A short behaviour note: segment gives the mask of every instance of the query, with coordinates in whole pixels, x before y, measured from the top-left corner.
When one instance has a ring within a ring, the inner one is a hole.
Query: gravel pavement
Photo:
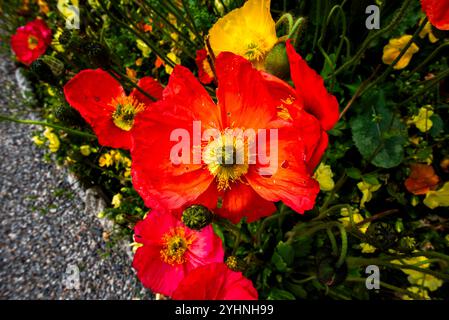
[[[129,250],[124,246],[116,246],[108,256],[103,256],[107,248],[103,236],[103,227],[98,218],[88,208],[85,203],[86,193],[78,188],[74,182],[69,180],[64,169],[56,167],[54,163],[44,163],[43,156],[45,151],[35,146],[31,140],[32,127],[8,122],[0,122],[0,299],[148,299],[152,296],[139,282],[132,268]],[[24,105],[23,98],[17,86],[14,63],[0,54],[0,113],[17,115],[21,118],[36,119],[36,114]]]

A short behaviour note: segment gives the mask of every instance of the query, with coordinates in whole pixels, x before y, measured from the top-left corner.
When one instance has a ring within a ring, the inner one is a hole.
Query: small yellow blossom
[[[433,276],[419,271],[408,269],[401,269],[404,273],[408,275],[408,280],[412,285],[416,285],[424,287],[430,290],[430,291],[434,291],[443,285],[443,281]],[[422,256],[415,257],[406,259],[396,260],[390,262],[394,264],[405,265],[412,265],[424,269],[430,268],[430,263],[426,263],[429,258]]]
[[[449,205],[449,182],[446,182],[441,189],[434,191],[430,191],[427,193],[425,198],[423,202],[428,207],[432,209],[434,209],[440,206],[444,207],[448,207]]]
[[[64,17],[68,19],[74,19],[76,13],[72,10],[71,6],[79,7],[79,1],[77,0],[58,0],[57,5],[58,10],[59,10]]]
[[[340,214],[344,217],[339,219],[340,222],[346,227],[350,227],[351,225],[351,219],[348,208],[343,208],[340,210]],[[360,214],[358,209],[352,209],[352,217],[354,225],[355,225],[365,220],[363,216]],[[358,226],[359,230],[363,233],[367,233],[366,232],[370,224],[369,222],[362,225],[363,226]]]
[[[99,159],[99,163],[100,167],[109,167],[113,165],[114,164],[114,160],[112,156],[108,153],[104,153],[106,154],[101,155]]]
[[[64,47],[60,44],[59,39],[59,38],[62,34],[63,33],[63,29],[61,28],[57,28],[57,30],[53,37],[53,42],[52,40],[53,46],[56,50],[56,51],[60,52],[64,52]]]
[[[50,151],[53,153],[57,152],[60,146],[60,141],[58,137],[53,131],[51,128],[47,128],[44,132],[43,134],[47,139],[49,141],[49,145],[48,146]]]
[[[256,68],[263,69],[265,57],[278,41],[275,28],[275,23],[271,15],[270,10],[271,0],[248,0],[243,6],[230,12],[216,22],[209,32],[210,45],[215,56],[224,51],[232,52],[246,58],[251,61]]]
[[[142,58],[138,58],[138,60],[137,58],[135,62],[136,66],[140,67],[141,65],[142,67],[143,61],[143,59]]]
[[[389,65],[393,63],[400,54],[402,50],[413,37],[410,35],[404,35],[399,38],[390,39],[389,43],[384,47],[383,51],[383,55],[382,59],[384,63]],[[410,62],[413,55],[419,51],[419,47],[414,43],[413,43],[406,52],[396,64],[393,69],[399,70],[407,67]]]
[[[418,114],[413,116],[411,120],[407,122],[409,123],[407,124],[414,124],[420,131],[424,133],[428,131],[432,128],[433,124],[432,120],[429,118],[434,114],[433,109],[430,105],[427,105],[420,108]]]
[[[167,54],[167,58],[168,58],[173,61],[176,65],[181,64],[181,60],[180,59],[174,52],[171,52]],[[171,74],[174,68],[167,64],[165,64],[165,70],[167,74]]]
[[[363,208],[365,207],[365,203],[370,201],[372,198],[372,193],[380,189],[381,188],[381,184],[372,185],[365,181],[362,181],[357,184],[357,186],[362,193],[362,198],[360,203],[360,207]]]
[[[431,43],[435,43],[440,40],[433,34],[432,30],[432,26],[430,22],[429,23],[428,21],[422,30],[419,34],[420,38],[423,39],[424,39],[427,35],[429,40]]]
[[[334,188],[335,184],[332,178],[333,177],[333,173],[331,168],[330,165],[326,165],[323,163],[321,163],[315,172],[314,178],[317,180],[319,184],[322,191],[330,191]]]
[[[46,1],[42,0],[37,0],[37,5],[38,3],[40,13],[47,14],[48,14],[50,10],[48,5]]]
[[[148,48],[148,45],[140,39],[137,39],[136,41],[138,49],[142,52],[143,57],[147,58],[150,56],[151,50],[149,46]]]
[[[367,243],[360,243],[361,251],[363,253],[374,253],[377,249],[377,248]]]
[[[91,153],[91,149],[89,145],[84,145],[80,146],[80,153],[84,156],[89,156]]]
[[[40,146],[44,144],[46,142],[38,136],[34,136],[33,135],[32,140],[37,146]]]
[[[423,300],[430,300],[430,298],[427,290],[414,286],[406,289],[409,291],[420,296]],[[407,295],[405,295],[401,297],[404,300],[414,300],[414,299]]]
[[[65,159],[64,164],[67,166],[69,166],[77,162],[69,156],[68,155]]]
[[[112,204],[114,208],[116,208],[120,207],[123,197],[122,194],[118,193],[119,194],[115,194],[112,199],[111,204]]]

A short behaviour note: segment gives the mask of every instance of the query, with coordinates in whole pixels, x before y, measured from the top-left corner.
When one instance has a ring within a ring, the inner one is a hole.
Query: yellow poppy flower
[[[275,23],[270,12],[270,6],[271,0],[248,0],[243,7],[234,10],[230,12],[216,22],[209,32],[209,37],[211,48],[215,56],[224,51],[228,51],[244,57],[251,61],[256,68],[263,69],[264,59],[268,53],[278,41],[275,28]]]
[[[319,183],[321,191],[331,191],[334,187],[335,184],[332,178],[333,177],[333,173],[331,168],[330,165],[326,165],[323,163],[321,163],[315,172],[314,177]]]
[[[399,38],[390,39],[389,43],[384,47],[383,51],[383,55],[382,59],[384,63],[389,65],[393,63],[393,62],[400,54],[402,50],[407,44],[411,40],[412,36],[410,35],[404,35]],[[419,47],[414,43],[413,43],[406,52],[397,63],[394,67],[394,69],[399,70],[407,67],[410,62],[413,55],[414,54],[419,51]]]
[[[362,181],[357,184],[357,186],[362,193],[362,198],[360,203],[360,207],[363,208],[365,207],[365,203],[370,201],[372,198],[372,193],[380,189],[381,185],[382,184],[372,185],[365,181]]]
[[[433,124],[432,120],[430,120],[430,117],[434,114],[433,109],[430,105],[427,105],[420,108],[418,114],[412,117],[412,119],[407,123],[410,124],[414,124],[420,131],[424,133],[428,131],[432,128]]]
[[[449,182],[446,182],[441,189],[434,191],[430,191],[427,193],[425,198],[423,202],[427,206],[432,209],[434,209],[440,206],[447,207],[449,206]]]

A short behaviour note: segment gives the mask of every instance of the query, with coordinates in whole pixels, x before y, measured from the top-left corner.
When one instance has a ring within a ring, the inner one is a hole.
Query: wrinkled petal
[[[330,130],[337,123],[339,116],[338,102],[335,96],[331,95],[324,86],[324,80],[312,69],[308,66],[306,62],[295,50],[290,41],[287,41],[286,48],[290,64],[291,76],[299,95],[301,96],[304,102],[304,107],[306,111],[312,114],[319,119],[324,130]]]

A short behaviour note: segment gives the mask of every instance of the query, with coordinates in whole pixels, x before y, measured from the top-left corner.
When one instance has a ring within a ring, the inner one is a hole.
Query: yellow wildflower
[[[91,149],[89,145],[84,145],[80,146],[80,153],[84,156],[89,156],[91,153]]]
[[[53,131],[51,128],[47,128],[44,132],[43,134],[47,139],[49,141],[49,145],[48,146],[50,151],[54,153],[57,152],[60,146],[60,142],[58,137]]]
[[[393,63],[400,54],[402,50],[413,37],[410,35],[404,35],[399,38],[390,39],[389,43],[384,47],[383,51],[383,55],[382,59],[384,63],[389,65]],[[399,70],[407,67],[410,62],[413,55],[414,54],[419,51],[419,47],[414,43],[413,43],[406,52],[397,63],[394,67],[394,69]]]
[[[116,194],[115,194],[112,199],[111,204],[112,204],[114,208],[116,208],[120,207],[123,197],[120,193]]]
[[[315,172],[314,177],[319,183],[321,191],[331,191],[334,187],[335,184],[332,178],[333,177],[333,173],[331,168],[330,165],[326,165],[323,163],[321,163]]]
[[[244,57],[251,61],[256,68],[263,69],[264,61],[265,57],[278,41],[275,28],[275,23],[270,12],[270,6],[271,0],[248,0],[243,7],[233,10],[218,20],[210,30],[209,35],[210,44],[213,52],[217,57],[220,52],[228,51]]]
[[[142,52],[143,57],[147,58],[150,56],[151,50],[149,46],[148,48],[148,45],[140,39],[137,39],[136,41],[138,49]]]
[[[104,153],[106,154],[101,155],[99,159],[99,163],[100,167],[108,167],[113,165],[114,161],[114,160],[110,154],[108,153]]]
[[[346,227],[350,227],[351,225],[351,220],[350,216],[349,211],[347,208],[343,208],[340,210],[340,214],[344,217],[339,219],[340,222]],[[352,217],[354,225],[355,225],[365,220],[363,216],[360,214],[358,209],[352,209]],[[370,224],[369,222],[362,225],[363,226],[358,226],[359,230],[363,233],[367,233],[366,232]]]
[[[143,59],[142,58],[138,58],[138,60],[137,58],[135,62],[136,66],[140,67],[141,65],[142,67],[143,61]]]
[[[363,253],[374,253],[377,249],[377,248],[367,243],[360,243],[361,251]]]
[[[370,201],[372,198],[372,193],[380,189],[381,188],[381,184],[372,185],[365,181],[362,181],[357,184],[357,186],[362,193],[362,198],[360,203],[360,207],[363,208],[365,207],[365,203]]]
[[[404,273],[408,275],[408,280],[412,285],[416,285],[424,287],[430,290],[430,291],[434,291],[443,285],[443,281],[433,276],[419,271],[408,269],[401,269]],[[396,260],[390,262],[394,264],[405,265],[412,265],[424,269],[430,268],[430,264],[426,262],[429,258],[422,256],[415,257],[406,259]]]
[[[434,191],[430,191],[427,193],[425,198],[423,202],[427,206],[432,209],[436,209],[435,208],[440,206],[447,207],[449,206],[449,182],[446,182],[441,189]]]
[[[74,19],[75,17],[75,12],[71,9],[70,5],[71,6],[79,7],[79,3],[78,0],[58,0],[57,7],[58,9],[65,18],[70,19]]]
[[[419,130],[424,133],[428,131],[432,128],[433,124],[432,120],[429,118],[434,114],[432,106],[428,105],[427,105],[420,108],[418,114],[413,116],[411,120],[408,121],[408,124],[414,124],[417,128]]]
[[[433,34],[432,30],[432,26],[430,22],[429,23],[428,21],[422,30],[419,34],[420,38],[423,39],[424,39],[427,35],[429,40],[431,43],[435,43],[440,40]]]
[[[77,162],[69,156],[68,155],[65,159],[64,164],[67,166],[69,166]]]
[[[34,136],[33,135],[32,140],[37,146],[39,146],[43,145],[45,141],[43,140],[38,136]]]
[[[420,296],[423,300],[430,300],[430,298],[427,290],[414,286],[406,289],[409,291]],[[404,300],[414,300],[414,299],[408,296],[409,295],[406,295],[402,296],[403,301]]]
[[[171,52],[167,54],[167,58],[168,58],[173,61],[177,65],[181,63],[181,61],[179,57],[173,52]],[[174,68],[167,64],[165,64],[165,70],[167,74],[171,74]]]
[[[138,79],[137,81],[137,71],[131,68],[126,67],[126,73],[129,79],[136,83],[137,83]]]

